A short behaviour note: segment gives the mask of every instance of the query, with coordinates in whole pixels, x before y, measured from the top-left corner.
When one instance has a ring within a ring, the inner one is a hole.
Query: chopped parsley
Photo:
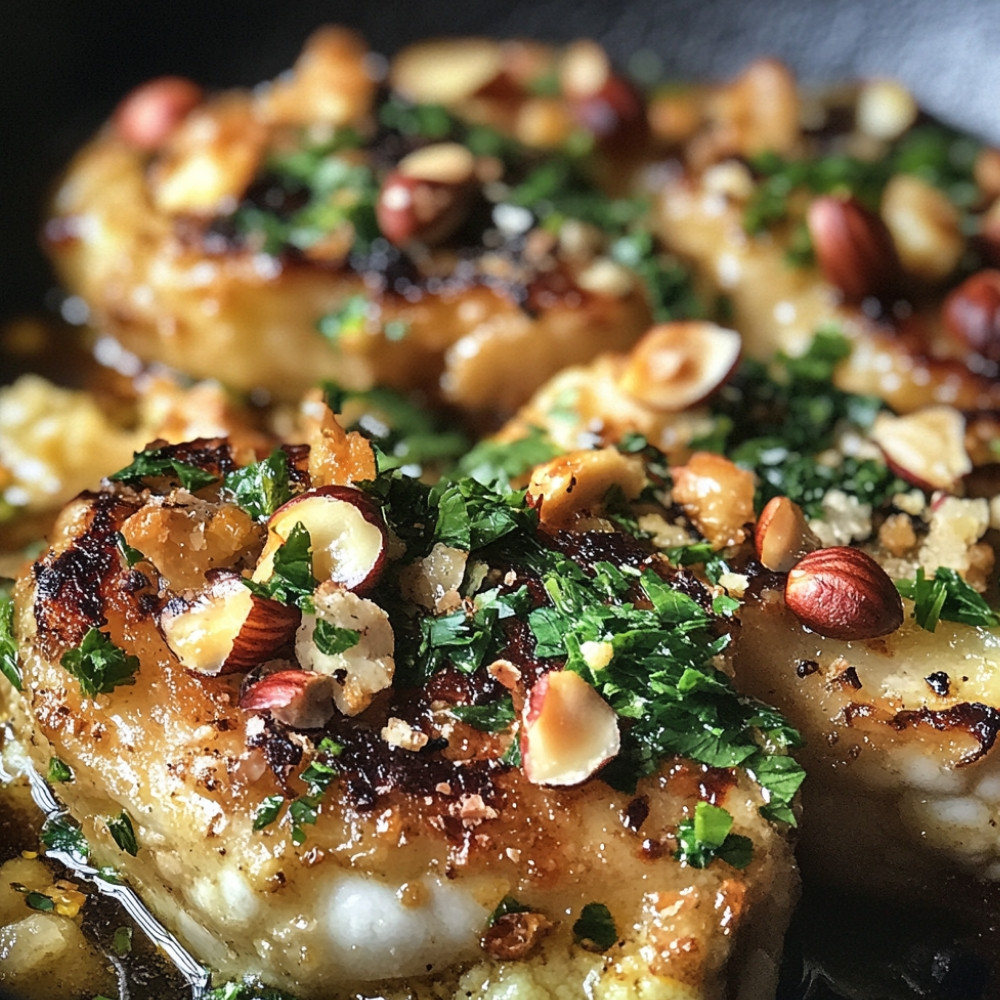
[[[278,989],[264,985],[260,980],[253,977],[248,977],[240,981],[232,981],[217,987],[212,988],[204,993],[205,1000],[297,1000],[292,995]]]
[[[261,521],[265,520],[293,496],[289,478],[288,456],[282,448],[276,448],[269,457],[234,471],[225,476],[224,485],[238,505],[255,519]]]
[[[300,606],[310,601],[318,584],[312,572],[311,539],[308,530],[302,522],[296,522],[281,546],[275,550],[271,577],[266,582],[258,582],[244,578],[243,583],[257,595],[287,604]]]
[[[108,829],[113,839],[120,849],[134,857],[138,854],[139,848],[131,818],[127,812],[123,810],[118,817],[106,820]]]
[[[337,309],[325,313],[317,322],[317,331],[331,343],[336,343],[345,337],[355,337],[365,332],[371,307],[367,297],[361,293],[348,296]]]
[[[83,694],[93,697],[99,694],[112,692],[118,685],[134,685],[140,662],[137,656],[129,654],[114,644],[108,635],[92,625],[78,647],[68,650],[60,659],[61,665],[78,680]]]
[[[47,773],[47,780],[51,783],[65,783],[73,780],[73,773],[70,767],[58,757],[54,756],[50,758]]]
[[[267,797],[259,803],[253,814],[253,830],[258,831],[272,824],[277,818],[284,804],[284,796],[277,794]]]
[[[337,405],[330,408],[336,412],[344,414],[343,424],[346,430],[356,430],[370,440],[375,448],[380,473],[401,467],[408,475],[420,476],[428,465],[450,463],[466,452],[469,445],[468,437],[462,432],[446,426],[438,415],[391,388],[380,386],[364,391],[348,391],[327,383],[327,388]]]
[[[361,637],[361,632],[355,629],[345,628],[336,626],[322,619],[317,619],[313,634],[313,641],[321,653],[332,656],[343,652],[357,645]]]
[[[39,912],[52,912],[55,908],[55,903],[52,898],[42,893],[30,890],[19,883],[9,883],[14,890],[25,895],[25,902],[28,907]]]
[[[131,953],[133,945],[133,929],[129,926],[124,925],[116,928],[112,937],[111,948],[115,955],[121,958],[125,957]]]
[[[456,474],[469,477],[485,485],[506,485],[529,472],[536,466],[557,456],[560,450],[540,427],[533,426],[528,428],[524,436],[512,441],[482,440],[466,453],[457,464]]]
[[[22,676],[18,656],[17,645],[13,628],[14,607],[12,598],[7,593],[0,593],[0,671],[18,692],[22,690]]]
[[[575,942],[583,947],[596,952],[605,952],[618,941],[618,934],[614,921],[608,908],[605,904],[593,902],[587,904],[582,908],[580,916],[574,923],[572,928]]]
[[[90,848],[79,826],[69,816],[57,816],[46,820],[41,835],[41,841],[50,851],[64,852],[76,860],[86,863],[90,854]]]
[[[807,352],[794,358],[780,353],[770,366],[747,358],[737,373],[714,399],[712,408],[716,423],[716,431],[693,446],[726,453],[736,464],[754,472],[757,478],[755,505],[758,511],[774,496],[787,496],[802,507],[809,518],[823,515],[822,498],[835,487],[874,507],[908,487],[879,460],[844,455],[834,460],[818,455],[834,446],[838,432],[851,426],[865,431],[883,405],[878,399],[845,392],[831,384],[835,368],[851,349],[842,334],[830,328],[818,330]]]
[[[116,544],[124,559],[127,566],[131,569],[141,562],[148,561],[146,556],[138,549],[128,544],[122,532],[118,531],[115,535]]]
[[[145,478],[173,477],[177,479],[183,487],[191,492],[195,492],[217,481],[219,477],[196,466],[176,459],[171,453],[172,449],[168,447],[149,449],[135,453],[132,463],[109,476],[110,480],[141,487]]]
[[[503,732],[509,729],[515,720],[516,716],[511,695],[506,694],[496,701],[478,705],[456,705],[449,708],[450,713],[463,722],[478,730],[493,733]]]
[[[695,868],[704,869],[717,858],[738,869],[746,868],[752,859],[753,848],[751,840],[744,836],[731,833],[733,818],[727,810],[700,800],[696,805],[693,818],[679,823],[677,830],[678,847],[674,855],[675,859]]]
[[[509,914],[525,913],[532,912],[532,908],[521,903],[514,897],[506,894],[490,915],[487,921],[487,926],[492,927],[501,918]]]
[[[329,142],[304,146],[269,158],[251,188],[251,196],[242,201],[231,215],[217,221],[231,229],[248,245],[262,252],[277,256],[286,250],[307,251],[341,228],[351,226],[354,239],[345,241],[355,250],[363,253],[379,235],[374,208],[379,189],[376,177],[370,167],[340,155],[342,149],[360,146],[357,134],[350,130],[339,130]]]
[[[473,479],[466,478],[449,482],[444,480],[432,491],[431,500],[438,512],[434,535],[435,541],[468,551],[482,548],[506,536],[523,532],[537,523],[537,514],[524,505],[524,491],[494,490]]]
[[[900,593],[914,602],[913,615],[916,622],[921,628],[933,632],[941,619],[982,627],[995,627],[1000,625],[1000,614],[993,610],[982,596],[954,570],[946,567],[938,567],[929,579],[921,566],[914,580],[896,580],[896,586]]]

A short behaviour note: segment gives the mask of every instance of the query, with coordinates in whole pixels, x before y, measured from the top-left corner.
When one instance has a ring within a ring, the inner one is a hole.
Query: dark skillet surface
[[[804,81],[822,82],[867,75],[897,76],[908,84],[924,107],[945,120],[1000,143],[1000,1],[982,0],[946,3],[939,0],[629,0],[527,0],[491,4],[476,0],[327,0],[277,0],[130,2],[115,0],[3,0],[0,33],[0,319],[42,308],[52,283],[36,238],[46,195],[58,170],[134,84],[165,72],[187,75],[210,87],[249,85],[289,67],[310,30],[323,23],[345,23],[360,29],[374,49],[390,54],[408,41],[439,35],[483,34],[562,41],[585,36],[596,38],[621,62],[643,48],[661,57],[664,77],[693,79],[733,76],[755,55],[776,55],[790,64]],[[933,915],[896,913],[875,903],[832,900],[813,888],[793,930],[781,1000],[880,1000],[917,997],[965,1000],[1000,994],[997,984],[981,989],[982,964],[971,956],[963,929],[941,926]],[[0,357],[0,383],[8,374]]]
[[[1000,5],[994,0],[696,0],[520,0],[504,3],[479,0],[239,0],[168,0],[162,3],[114,0],[4,0],[0,28],[0,303],[0,317],[38,307],[48,285],[48,273],[37,247],[36,233],[44,199],[53,175],[131,86],[159,73],[179,73],[210,86],[248,85],[289,67],[311,27],[329,21],[358,27],[376,50],[390,53],[408,41],[434,35],[479,33],[563,41],[586,35],[598,39],[620,60],[643,48],[660,55],[666,76],[693,78],[732,75],[754,55],[773,54],[785,59],[805,81],[826,81],[864,74],[894,75],[904,80],[930,112],[1000,142]]]

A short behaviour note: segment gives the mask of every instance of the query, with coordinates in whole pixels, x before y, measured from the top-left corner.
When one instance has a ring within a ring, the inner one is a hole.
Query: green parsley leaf
[[[25,890],[21,887],[19,888],[25,892],[25,902],[28,907],[34,910],[42,912],[52,912],[55,908],[55,903],[50,897],[38,892]]]
[[[111,948],[115,955],[122,958],[130,954],[132,950],[133,942],[132,944],[133,931],[131,927],[122,925],[116,928],[112,937]]]
[[[580,916],[573,924],[573,932],[576,943],[592,951],[603,952],[612,947],[618,939],[618,933],[613,919],[607,905],[591,901],[582,908]]]
[[[73,781],[73,773],[69,766],[58,757],[53,756],[49,762],[47,778],[50,783],[61,783]]]
[[[346,336],[355,337],[365,332],[371,307],[369,301],[365,295],[359,293],[349,296],[338,308],[323,315],[317,322],[317,329],[330,343],[336,343]]]
[[[208,990],[204,995],[205,1000],[297,1000],[292,995],[278,989],[264,985],[260,980],[254,977],[248,977],[239,981],[231,981],[222,985]]]
[[[237,504],[259,522],[265,520],[293,496],[289,480],[288,456],[282,448],[276,448],[269,457],[228,474],[224,480],[225,488],[231,492]]]
[[[14,607],[12,598],[7,594],[0,593],[0,671],[17,691],[22,691],[23,685],[16,641],[13,628]]]
[[[330,764],[315,757],[298,777],[307,785],[307,793],[290,802],[289,815],[291,819],[292,842],[299,847],[306,840],[305,825],[313,825],[317,822],[321,801],[328,787],[336,778],[339,772]],[[318,748],[319,752],[334,756],[340,753],[341,746],[325,738]]]
[[[521,903],[514,897],[506,894],[490,915],[487,921],[487,926],[492,927],[500,918],[509,914],[532,912],[530,907]]]
[[[505,536],[523,531],[537,523],[537,514],[524,504],[524,491],[511,492],[504,490],[498,492],[472,479],[462,479],[452,482],[443,482],[432,491],[432,501],[436,502],[438,513],[434,536],[437,541],[468,551],[482,548]]]
[[[109,819],[106,821],[109,832],[119,848],[134,857],[138,854],[139,848],[131,819],[127,812],[123,810],[118,817]]]
[[[284,796],[276,794],[267,797],[260,802],[253,813],[253,830],[258,831],[268,826],[276,820],[284,803]]]
[[[671,564],[677,566],[703,565],[706,577],[713,583],[718,583],[723,573],[728,572],[729,568],[721,553],[714,550],[709,542],[703,541],[687,545],[670,547],[664,550],[664,554]]]
[[[41,841],[51,851],[64,852],[79,861],[84,863],[89,859],[90,851],[89,846],[79,826],[69,816],[58,816],[47,820],[44,824],[41,835]]]
[[[123,534],[119,530],[115,535],[117,546],[129,568],[134,568],[139,562],[148,561],[145,555],[138,549],[128,544]]]
[[[486,486],[497,485],[507,488],[511,481],[529,472],[532,468],[557,456],[561,451],[541,428],[533,426],[528,428],[525,436],[511,442],[499,442],[488,439],[482,440],[466,453],[458,463],[456,471],[459,476],[467,476]]]
[[[261,583],[245,578],[242,582],[256,594],[291,605],[302,605],[304,601],[310,600],[318,584],[312,572],[311,539],[308,530],[302,522],[295,522],[282,545],[275,551],[272,575],[268,580]]]
[[[337,655],[357,645],[360,640],[361,634],[360,630],[338,627],[322,619],[317,619],[313,635],[313,640],[318,649],[326,655]]]
[[[463,722],[478,730],[493,733],[502,732],[510,728],[516,718],[513,702],[510,694],[506,694],[496,701],[479,705],[454,705],[449,709],[450,713]]]
[[[168,448],[157,448],[134,453],[133,463],[107,477],[113,481],[120,481],[135,486],[141,486],[144,478],[175,477],[185,489],[195,492],[217,481],[219,477],[194,465],[180,461],[173,457]]]
[[[676,859],[696,868],[705,868],[718,858],[738,869],[745,868],[752,859],[752,843],[749,838],[730,833],[734,821],[727,810],[700,800],[696,805],[693,819],[682,821],[678,826],[677,832],[678,848],[674,855]]]
[[[136,683],[135,675],[140,667],[140,660],[134,655],[128,654],[114,644],[106,633],[92,626],[85,635],[79,647],[67,651],[60,659],[61,665],[79,681],[81,690],[86,695],[92,697],[102,693],[109,693],[120,685],[132,685]]]
[[[920,566],[914,580],[896,580],[896,586],[900,593],[914,602],[913,616],[918,625],[926,630],[933,632],[939,620],[948,620],[981,627],[995,627],[1000,625],[1000,615],[992,609],[983,597],[954,570],[946,567],[938,567],[932,578],[928,578]]]

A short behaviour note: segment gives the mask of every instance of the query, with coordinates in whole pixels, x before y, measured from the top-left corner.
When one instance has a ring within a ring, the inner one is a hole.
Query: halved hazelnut
[[[970,276],[948,295],[942,306],[942,318],[948,330],[963,347],[973,351],[996,363],[1000,363],[1000,270],[984,269]]]
[[[300,613],[298,609],[252,593],[236,572],[219,570],[212,573],[205,590],[176,596],[167,603],[159,617],[159,629],[169,647],[184,667],[197,673],[213,675],[248,670],[273,657],[274,653],[290,641],[299,623]]]
[[[521,740],[523,767],[528,780],[535,784],[570,786],[580,784],[620,752],[620,736],[616,713],[594,688],[573,671],[557,670],[544,675],[533,686],[524,707]]]
[[[289,669],[267,674],[249,684],[241,694],[239,704],[242,709],[249,711],[269,711],[274,718],[293,728],[300,729],[318,728],[326,724],[333,715],[332,677],[298,669]]]
[[[568,45],[562,55],[559,67],[560,86],[579,125],[600,139],[620,137],[624,126],[641,125],[644,132],[646,123],[643,103],[639,96],[627,81],[614,74],[608,56],[601,46],[591,40],[579,40]]]
[[[742,341],[737,332],[706,321],[677,321],[657,325],[651,328],[632,349],[618,381],[623,390],[641,402],[656,409],[674,412],[681,411],[705,400],[723,385],[735,368],[741,355]]]
[[[868,296],[885,297],[894,293],[900,277],[901,267],[891,234],[882,219],[865,208],[855,199],[825,195],[813,199],[807,213],[807,223],[819,267],[828,281],[838,289],[849,302],[859,302]]]
[[[820,541],[810,529],[802,508],[787,497],[777,496],[768,501],[758,518],[754,538],[756,551],[761,564],[774,572],[787,572],[804,555],[821,547]]]
[[[415,241],[433,245],[448,238],[464,222],[476,187],[476,159],[467,148],[459,144],[448,142],[423,147],[403,158],[382,185],[375,208],[379,228],[389,241],[399,246]]]
[[[112,120],[116,132],[123,141],[142,151],[151,152],[163,145],[180,123],[204,98],[203,89],[191,80],[177,76],[164,76],[143,83],[126,96],[114,112]]]
[[[385,561],[386,527],[380,514],[366,494],[355,488],[344,486],[325,486],[299,494],[277,509],[268,520],[268,537],[253,575],[254,581],[263,582],[272,576],[275,552],[286,540],[296,524],[302,524],[310,535],[313,576],[320,582],[331,580],[350,590],[362,591],[374,585]]]
[[[305,669],[331,676],[333,680],[332,696],[339,710],[346,715],[355,715],[367,708],[376,694],[391,685],[394,673],[394,634],[387,614],[380,606],[327,580],[315,591],[313,601],[316,614],[305,614],[296,636],[295,650],[298,661]],[[334,636],[341,640],[327,649],[317,635],[317,627],[322,632],[324,626],[333,626]]]
[[[785,603],[802,623],[813,631],[830,638],[846,640],[865,640],[889,634],[899,628],[903,621],[903,610],[901,598],[893,582],[875,560],[860,550],[847,547],[833,547],[815,551],[806,555],[789,571],[785,589]]]
[[[393,59],[389,76],[390,86],[401,96],[415,103],[452,105],[472,97],[500,74],[503,67],[503,50],[499,43],[490,39],[467,37],[465,38],[428,40],[405,48]]]
[[[900,477],[925,490],[954,490],[958,482],[972,470],[972,463],[965,447],[965,419],[960,412],[948,405],[934,405],[900,416],[884,412],[876,417],[871,432],[871,438],[882,450],[888,465]]]

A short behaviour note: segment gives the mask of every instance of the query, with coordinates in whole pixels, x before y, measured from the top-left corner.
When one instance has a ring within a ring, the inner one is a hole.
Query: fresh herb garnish
[[[531,908],[521,903],[514,897],[506,894],[490,915],[487,921],[487,926],[491,927],[501,918],[509,914],[525,913],[532,912]]]
[[[134,857],[138,854],[139,848],[131,818],[127,812],[123,810],[118,817],[106,820],[108,829],[113,839],[120,849]]]
[[[224,479],[224,486],[233,496],[236,503],[256,520],[265,520],[279,507],[293,497],[289,479],[288,457],[284,450],[277,448],[267,458],[231,472]]]
[[[141,562],[148,561],[146,556],[138,549],[128,544],[122,532],[118,531],[115,535],[116,544],[124,559],[127,566],[131,569]]]
[[[302,522],[295,522],[283,543],[274,553],[272,576],[267,581],[257,582],[244,578],[244,584],[257,595],[292,605],[300,605],[310,600],[318,584],[312,572],[311,541],[308,530]]]
[[[466,478],[440,484],[432,491],[431,502],[439,510],[434,535],[435,541],[468,551],[484,547],[508,535],[523,532],[537,523],[537,513],[524,505],[524,491],[494,490],[473,479]]]
[[[313,635],[313,641],[321,653],[332,656],[343,652],[357,645],[362,637],[359,630],[336,626],[322,619],[316,619]]]
[[[123,482],[129,485],[141,486],[144,478],[172,477],[177,479],[185,489],[195,492],[217,481],[219,477],[196,466],[179,460],[172,456],[170,447],[145,450],[135,453],[132,463],[109,476],[110,480]]]
[[[84,863],[89,859],[90,851],[89,846],[79,826],[69,816],[56,816],[46,821],[41,834],[41,841],[49,850],[63,852],[80,862]]]
[[[324,793],[339,773],[333,766],[315,758],[300,775],[300,779],[307,785],[307,793],[293,800],[289,806],[293,843],[298,846],[305,842],[306,836],[303,826],[316,824],[320,806]],[[328,745],[326,752],[331,753]]]
[[[618,934],[614,921],[608,908],[605,904],[593,902],[587,904],[582,908],[580,916],[574,923],[572,928],[575,942],[587,949],[598,952],[605,952],[614,945],[618,939]]]
[[[259,803],[253,814],[253,830],[258,831],[268,826],[276,820],[285,801],[283,795],[277,794],[267,797]]]
[[[131,927],[123,925],[116,928],[113,935],[111,944],[112,950],[116,956],[123,958],[130,954],[132,950],[132,942],[133,932]]]
[[[699,869],[705,868],[715,860],[719,859],[738,869],[746,868],[752,859],[753,849],[751,840],[744,836],[731,833],[733,818],[727,810],[700,800],[696,805],[693,818],[678,823],[677,834],[678,847],[674,855],[677,860]]]
[[[210,989],[204,994],[205,1000],[297,1000],[292,995],[278,989],[264,985],[260,980],[253,977],[249,977],[239,981],[233,981]]]
[[[349,296],[339,307],[321,316],[316,325],[318,332],[331,343],[336,343],[345,338],[358,336],[364,333],[372,307],[367,297],[360,293]]]
[[[822,500],[831,489],[839,489],[874,507],[907,487],[882,461],[845,455],[837,460],[816,457],[834,446],[838,432],[849,427],[867,430],[883,405],[877,398],[844,392],[831,383],[836,366],[851,351],[848,342],[838,331],[829,328],[818,330],[807,352],[794,358],[780,353],[770,366],[748,359],[712,402],[717,431],[708,438],[692,443],[694,447],[725,452],[736,464],[754,472],[757,478],[755,505],[758,511],[775,495],[787,496],[802,507],[809,518],[822,516]]]
[[[47,773],[47,780],[51,783],[63,783],[73,781],[73,775],[72,771],[68,765],[58,757],[54,756],[50,758]]]
[[[557,456],[561,452],[541,428],[533,426],[528,428],[523,436],[511,441],[497,441],[485,439],[478,443],[464,455],[458,463],[456,471],[458,475],[470,477],[482,484],[490,486],[499,485],[507,488],[511,481],[529,472],[532,468]]]
[[[915,580],[897,580],[896,586],[900,593],[914,602],[913,615],[916,622],[921,628],[933,632],[940,620],[952,621],[980,627],[995,627],[1000,625],[1000,615],[991,608],[984,598],[953,569],[939,566],[929,579],[921,566],[916,571]]]
[[[137,656],[129,654],[114,644],[108,635],[92,625],[78,647],[68,650],[60,659],[61,665],[78,680],[83,694],[93,697],[99,694],[112,692],[118,685],[132,685],[136,683],[135,676],[141,666]]]
[[[463,722],[478,730],[493,733],[502,732],[510,728],[516,718],[513,702],[510,694],[506,694],[496,701],[478,705],[455,705],[450,707],[449,712]]]
[[[22,676],[18,656],[17,645],[13,629],[13,619],[14,613],[13,600],[8,594],[0,592],[0,671],[18,692],[22,690]]]
[[[52,912],[55,908],[55,902],[48,896],[42,893],[30,890],[18,883],[10,883],[11,887],[25,896],[25,902],[28,907],[39,912]]]

